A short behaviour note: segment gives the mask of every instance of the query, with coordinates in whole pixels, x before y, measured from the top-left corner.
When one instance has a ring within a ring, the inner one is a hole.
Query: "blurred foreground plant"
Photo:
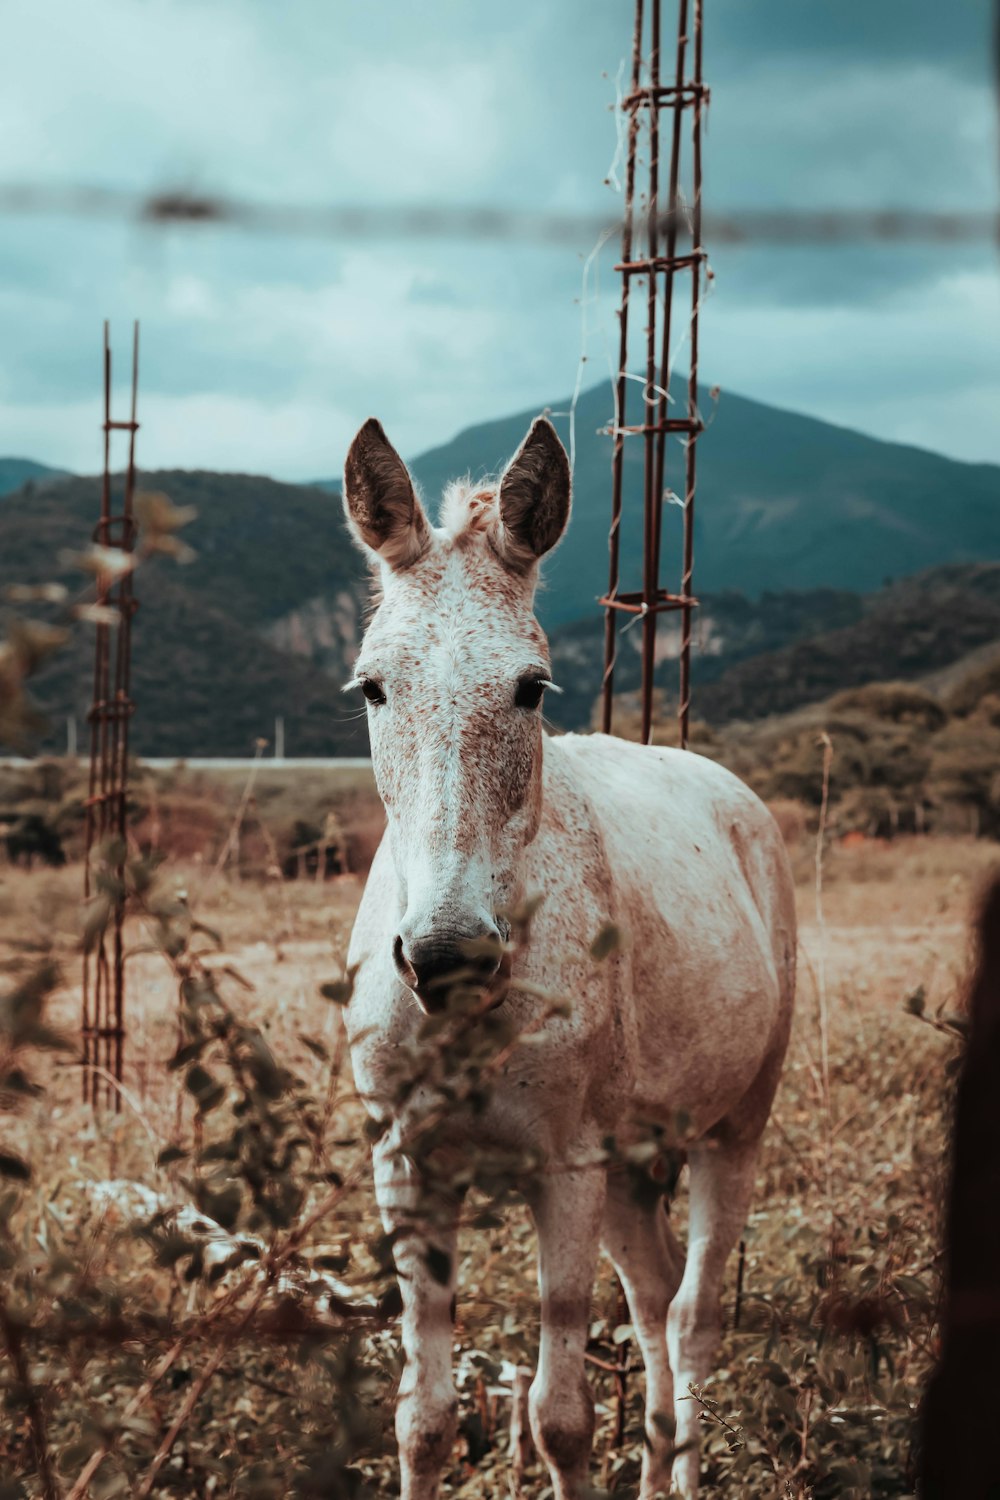
[[[120,899],[176,976],[179,1043],[167,1066],[179,1085],[175,1135],[158,1149],[156,1190],[133,1183],[100,1183],[102,1212],[74,1221],[49,1202],[55,1220],[42,1245],[30,1235],[31,1196],[14,1192],[6,1204],[9,1284],[19,1300],[7,1352],[40,1371],[34,1382],[14,1377],[7,1399],[28,1413],[27,1449],[14,1440],[9,1454],[24,1477],[33,1472],[51,1495],[193,1493],[213,1475],[217,1494],[338,1496],[375,1494],[363,1470],[383,1455],[397,1360],[381,1333],[398,1308],[390,1235],[355,1232],[369,1171],[369,1146],[381,1127],[362,1124],[357,1104],[345,1094],[330,1104],[342,1055],[316,1038],[302,1038],[331,1074],[319,1094],[277,1058],[260,1027],[244,1020],[230,997],[252,987],[221,953],[220,941],[149,860],[129,859],[112,842],[98,851],[94,896],[85,915],[84,941],[96,946]],[[425,1023],[416,1045],[401,1058],[392,1115],[405,1121],[398,1145],[429,1178],[439,1170],[439,1128],[457,1111],[484,1108],[492,1081],[525,1036],[501,1015],[486,1013],[480,992],[456,984],[447,1010]],[[478,1188],[494,1212],[539,1164],[470,1154],[460,1165],[461,1189]],[[272,1398],[276,1408],[249,1426],[238,1418],[248,1389]],[[328,1001],[342,1007],[351,997],[352,975],[323,986]],[[37,1014],[23,1041],[52,1044]],[[552,997],[531,1030],[566,1008],[562,997]],[[515,924],[513,946],[526,939],[530,912]],[[11,1171],[27,1184],[30,1166],[12,1155]],[[107,1212],[118,1198],[126,1210],[124,1227]],[[426,1106],[410,1118],[407,1107],[419,1088]],[[224,1433],[221,1411],[231,1411],[236,1431]]]

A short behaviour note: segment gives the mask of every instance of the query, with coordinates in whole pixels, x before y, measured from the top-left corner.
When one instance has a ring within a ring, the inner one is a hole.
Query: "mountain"
[[[698,442],[698,484],[695,526],[695,590],[700,596],[735,589],[755,600],[764,593],[829,587],[867,593],[894,579],[945,563],[1000,558],[1000,466],[962,463],[916,448],[887,442],[726,392],[716,401],[701,387],[698,402],[708,425]],[[547,628],[584,618],[607,587],[607,539],[610,510],[611,439],[600,434],[612,415],[611,389],[606,382],[580,395],[575,414],[574,514],[569,532],[547,565],[539,612]],[[463,430],[449,443],[418,456],[410,465],[433,511],[446,481],[467,474],[478,479],[501,469],[521,441],[538,410],[527,411]],[[641,587],[642,439],[626,438],[621,589]],[[664,581],[679,586],[681,508],[669,504],[664,511]],[[683,450],[677,437],[668,438],[667,486],[683,493]],[[685,410],[686,379],[676,376],[671,389],[675,411]],[[629,422],[637,421],[640,387],[630,382]],[[564,442],[569,443],[569,419],[557,413],[552,419]],[[555,413],[566,412],[569,400],[556,404]]]
[[[792,710],[843,690],[885,680],[911,681],[923,678],[976,650],[1000,641],[1000,563],[944,566],[898,582],[865,599],[863,616],[853,623],[808,637],[741,661],[713,681],[707,681],[698,696],[698,715],[712,723],[758,719]]]
[[[965,464],[870,438],[733,396],[724,396],[713,416],[710,396],[701,394],[711,424],[700,441],[696,532],[695,715],[713,722],[759,717],[861,682],[931,672],[1000,636],[999,570],[982,564],[1000,557],[1000,468]],[[367,739],[356,705],[338,694],[360,638],[369,591],[364,561],[349,540],[333,487],[284,485],[258,476],[175,470],[143,475],[141,484],[199,512],[186,535],[197,555],[186,568],[157,558],[136,579],[134,747],[146,754],[247,754],[257,736],[272,737],[274,716],[284,715],[289,755],[363,754]],[[576,409],[575,506],[569,533],[546,567],[538,609],[551,635],[555,672],[566,693],[548,703],[553,720],[564,728],[588,724],[602,675],[602,622],[595,601],[606,585],[610,441],[597,433],[607,417],[609,392],[603,387],[582,394]],[[55,484],[35,479],[0,505],[0,585],[58,579],[80,586],[59,555],[87,545],[98,508],[99,481],[68,477]],[[433,512],[447,479],[496,471],[516,449],[535,413],[527,412],[465,431],[412,463]],[[48,748],[63,744],[62,718],[88,708],[92,640],[84,630],[40,675],[34,693],[53,721]],[[641,443],[627,442],[622,588],[638,585]],[[638,685],[638,630],[620,632],[616,690],[629,693]],[[661,622],[658,685],[670,694],[676,683],[677,617]],[[665,510],[665,551],[676,561],[679,509]],[[881,588],[886,576],[902,579],[933,566],[933,573]],[[679,487],[676,446],[667,482]],[[568,420],[555,421],[568,441]],[[676,584],[676,565],[663,576]]]
[[[258,736],[273,739],[275,715],[285,716],[287,750],[290,755],[365,754],[367,746],[363,720],[338,691],[352,659],[367,591],[360,558],[347,537],[337,504],[321,492],[253,476],[167,471],[143,476],[141,488],[165,491],[176,505],[195,505],[199,516],[186,533],[197,556],[184,567],[165,558],[149,561],[136,576],[135,591],[139,604],[133,627],[133,696],[137,705],[131,738],[137,753],[247,755]],[[78,590],[82,578],[59,558],[87,546],[98,507],[99,480],[74,478],[33,492],[28,505],[12,500],[0,508],[0,585],[56,580]],[[65,743],[63,719],[73,713],[82,722],[90,702],[92,630],[76,627],[70,645],[51,659],[32,686],[32,694],[53,721],[45,746],[55,750]],[[322,596],[325,601],[323,642],[330,676],[314,661],[308,629],[297,627],[303,601]]]
[[[12,493],[28,482],[41,482],[64,477],[66,471],[48,467],[33,460],[13,457],[0,457],[0,496]]]
[[[774,654],[796,642],[835,632],[864,620],[867,599],[850,590],[818,589],[763,593],[758,601],[732,590],[704,596],[693,617],[692,640],[693,671],[699,717],[704,717],[705,686],[727,679],[741,662]],[[562,692],[548,698],[546,711],[551,721],[560,728],[575,728],[589,723],[604,664],[604,622],[601,613],[593,610],[587,617],[548,631],[554,676]],[[617,634],[614,685],[616,695],[638,692],[640,681],[642,632],[625,624]],[[656,686],[670,698],[676,698],[680,636],[679,615],[673,614],[662,619],[658,635],[658,659],[654,674]]]
[[[996,774],[1000,756],[1000,641],[989,650],[970,653],[948,667],[946,682],[939,673],[920,680],[868,681],[787,713],[775,713],[754,723],[738,722],[714,728],[701,723],[693,726],[692,743],[699,752],[727,765],[769,801],[786,804],[778,814],[790,831],[815,825],[822,802],[829,796],[829,832],[834,836],[854,830],[887,838],[901,831],[936,831],[1000,837],[1000,799]],[[633,705],[624,704],[615,728],[627,738],[638,735],[638,716]],[[666,721],[656,726],[656,739],[670,743],[672,726]],[[832,752],[827,782],[821,736],[827,737]],[[790,810],[786,798],[801,806]],[[810,807],[803,820],[802,802]]]
[[[947,684],[957,663],[989,658],[1000,642],[1000,563],[948,565],[899,581],[865,597],[826,590],[765,596],[756,605],[737,595],[707,596],[697,614],[693,638],[692,692],[696,718],[710,725],[756,721],[792,712],[842,691],[886,680]],[[558,628],[550,637],[555,679],[570,688],[546,709],[559,728],[585,725],[595,694],[588,689],[601,678],[604,639],[598,622]],[[620,639],[615,678],[616,694],[636,694],[640,679],[640,657],[627,635]],[[677,661],[666,655],[656,666],[655,683],[669,705],[677,701]],[[677,625],[664,644],[677,644]]]

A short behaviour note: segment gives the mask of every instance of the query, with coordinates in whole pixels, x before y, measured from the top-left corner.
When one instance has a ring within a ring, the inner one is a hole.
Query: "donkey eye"
[[[520,708],[533,710],[539,707],[547,683],[546,679],[534,677],[525,677],[518,681],[515,697],[515,705]]]
[[[363,694],[368,702],[374,705],[383,705],[386,701],[385,693],[380,685],[375,681],[371,679],[364,679],[361,683],[361,687]]]

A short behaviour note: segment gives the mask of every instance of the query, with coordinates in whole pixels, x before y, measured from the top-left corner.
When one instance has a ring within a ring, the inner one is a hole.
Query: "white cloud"
[[[314,0],[8,0],[4,10],[5,80],[0,95],[0,181],[97,182],[146,190],[178,183],[277,201],[477,202],[614,211],[615,201],[601,183],[614,146],[613,75],[628,42],[626,17],[598,0],[506,0],[502,7],[433,0],[419,7],[381,0],[352,5]],[[160,234],[115,224],[46,219],[9,223],[0,246],[0,448],[88,471],[98,462],[100,320],[110,315],[123,349],[132,315],[143,321],[140,457],[146,465],[257,468],[295,479],[337,472],[354,426],[373,410],[412,455],[468,424],[567,396],[576,375],[581,333],[580,258],[567,252],[449,242],[341,243],[213,231]],[[705,310],[703,375],[733,389],[892,437],[918,438],[958,455],[1000,459],[1000,435],[986,405],[996,388],[997,285],[990,266],[957,274],[917,259],[864,274],[856,252],[797,260],[794,307],[780,295],[793,263],[776,255],[763,274],[726,275],[738,250],[719,255],[719,289]],[[876,67],[807,48],[775,61],[764,47],[728,49],[724,26],[706,39],[714,95],[707,144],[706,200],[721,208],[734,202],[975,204],[994,200],[995,125],[988,78],[938,67],[934,55]],[[616,339],[614,244],[603,255],[600,297],[587,310],[587,384],[603,378]]]
[[[859,60],[855,65],[831,67],[815,56],[794,62],[770,63],[765,59],[719,88],[712,103],[706,151],[707,183],[726,205],[879,208],[898,206],[961,209],[992,207],[997,202],[995,96],[986,68],[980,81],[947,74],[931,61],[879,68]]]
[[[351,436],[365,416],[380,414],[401,450],[413,456],[467,425],[565,395],[574,379],[580,317],[569,296],[548,314],[546,332],[558,329],[556,350],[539,333],[535,304],[517,294],[532,272],[509,259],[495,266],[490,297],[477,300],[479,267],[452,279],[453,300],[431,301],[418,294],[431,272],[415,255],[402,273],[391,249],[345,256],[336,281],[303,288],[287,282],[222,284],[183,274],[164,276],[156,302],[143,307],[139,455],[143,466],[257,469],[295,480],[337,474]],[[99,394],[96,324],[86,332],[95,357],[87,400],[50,399],[36,384],[28,398],[12,382],[0,390],[0,452],[37,453],[49,462],[84,471],[94,467]],[[120,378],[127,376],[127,321],[119,319],[113,324]],[[162,366],[186,360],[186,379],[165,381]]]
[[[516,64],[508,38],[481,52],[459,26],[444,38],[399,5],[336,6],[304,0],[278,7],[241,0],[90,0],[85,7],[67,0],[38,0],[10,0],[4,15],[5,54],[19,59],[0,92],[0,177],[110,183],[146,190],[176,182],[278,202],[433,197],[468,199],[495,187],[495,170],[513,141],[506,81]]]
[[[944,271],[929,287],[910,287],[874,306],[858,307],[846,302],[831,306],[729,305],[722,290],[703,320],[704,376],[736,391],[890,439],[911,442],[971,461],[1000,462],[1000,426],[997,422],[1000,367],[996,352],[1000,313],[1000,279],[990,267],[977,273]]]

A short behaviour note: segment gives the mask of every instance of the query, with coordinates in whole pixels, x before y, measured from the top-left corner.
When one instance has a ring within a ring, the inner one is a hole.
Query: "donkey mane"
[[[439,524],[453,543],[471,535],[484,533],[493,521],[499,520],[498,499],[499,480],[486,479],[476,483],[467,475],[448,484],[445,489],[440,509]]]
[[[485,536],[493,523],[499,520],[498,494],[500,478],[487,478],[474,482],[469,474],[446,484],[439,510],[439,531],[443,532],[448,543],[454,546],[477,536]],[[369,556],[370,589],[365,619],[367,625],[383,601],[384,596],[382,572],[377,554]],[[419,489],[414,485],[416,497],[421,498]]]

